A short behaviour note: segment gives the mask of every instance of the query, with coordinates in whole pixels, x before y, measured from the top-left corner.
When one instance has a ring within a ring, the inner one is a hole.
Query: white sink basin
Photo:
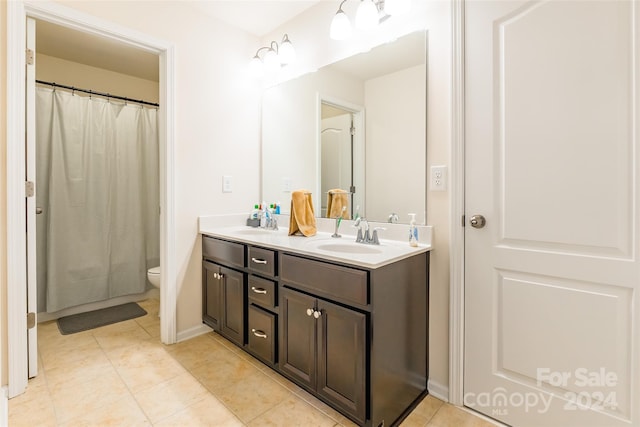
[[[350,243],[342,242],[340,243],[325,243],[319,244],[314,246],[316,249],[331,252],[349,253],[356,254],[378,254],[383,253],[381,249],[375,246],[368,245],[356,243]]]

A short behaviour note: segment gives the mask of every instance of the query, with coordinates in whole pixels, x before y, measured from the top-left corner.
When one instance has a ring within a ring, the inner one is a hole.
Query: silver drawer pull
[[[251,289],[254,293],[261,294],[266,294],[268,293],[266,289],[262,288],[251,287]]]
[[[268,338],[267,334],[264,332],[260,330],[253,329],[251,330],[253,334],[253,335],[259,338],[264,338],[264,339]]]
[[[262,259],[258,259],[254,257],[251,258],[251,259],[254,263],[261,264],[267,264],[267,260]]]

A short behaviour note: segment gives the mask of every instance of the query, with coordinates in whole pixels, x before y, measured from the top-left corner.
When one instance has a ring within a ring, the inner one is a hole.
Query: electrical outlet
[[[232,191],[232,176],[223,176],[222,191],[224,193],[231,193]]]
[[[442,165],[440,166],[431,166],[430,170],[431,174],[430,173],[431,178],[430,187],[432,191],[446,191],[447,184],[446,179],[447,181],[446,166]]]

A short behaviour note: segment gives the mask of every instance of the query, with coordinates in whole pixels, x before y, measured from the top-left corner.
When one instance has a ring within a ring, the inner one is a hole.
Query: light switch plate
[[[225,175],[224,177],[223,175],[222,188],[222,192],[225,193],[231,193],[232,191],[232,176]]]
[[[287,177],[283,177],[282,180],[282,191],[285,192],[291,192],[292,182],[291,178]]]
[[[447,185],[447,167],[443,165],[437,166],[431,166],[430,171],[430,187],[431,191],[446,191]]]

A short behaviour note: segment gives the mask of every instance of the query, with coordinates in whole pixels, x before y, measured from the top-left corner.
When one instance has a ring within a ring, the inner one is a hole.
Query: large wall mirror
[[[327,216],[328,190],[341,189],[347,192],[345,216],[352,217],[356,212],[371,221],[385,222],[395,213],[403,224],[409,221],[408,213],[416,213],[420,223],[425,220],[426,204],[426,148],[427,34],[423,31],[404,36],[392,42],[324,67],[317,71],[266,89],[263,99],[262,146],[262,199],[268,202],[281,202],[283,213],[289,213],[290,192],[298,188],[312,191],[316,216]]]

